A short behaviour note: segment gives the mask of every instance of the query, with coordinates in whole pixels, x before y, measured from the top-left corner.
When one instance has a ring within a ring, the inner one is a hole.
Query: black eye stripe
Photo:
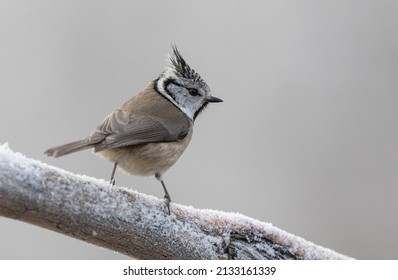
[[[174,80],[172,79],[170,79],[165,82],[165,87],[166,89],[168,85],[171,84],[172,84],[179,87],[183,87],[183,86]]]
[[[194,88],[187,88],[173,79],[169,79],[164,83],[167,90],[168,85],[173,84],[173,85],[187,89],[187,90],[191,96],[198,96],[200,95],[198,90]],[[172,95],[173,99],[175,99],[174,96],[173,97]]]

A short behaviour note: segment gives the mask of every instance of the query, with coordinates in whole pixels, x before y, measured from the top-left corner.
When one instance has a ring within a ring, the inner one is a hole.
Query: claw
[[[168,194],[164,196],[164,201],[165,205],[167,208],[168,215],[169,215],[171,214],[170,209],[170,204],[171,200],[169,195]]]

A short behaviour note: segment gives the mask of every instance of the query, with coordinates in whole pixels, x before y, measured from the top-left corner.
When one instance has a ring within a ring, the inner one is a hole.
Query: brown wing
[[[96,129],[88,138],[88,142],[94,145],[94,151],[96,152],[107,149],[146,143],[161,142],[168,142],[183,139],[188,133],[190,124],[188,119],[175,119],[167,118],[151,115],[132,114],[130,115],[126,112],[119,109],[108,116]]]

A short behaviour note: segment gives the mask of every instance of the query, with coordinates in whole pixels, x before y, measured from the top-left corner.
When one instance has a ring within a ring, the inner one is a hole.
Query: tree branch
[[[6,145],[0,145],[0,215],[40,226],[100,246],[140,259],[346,259],[347,257],[288,233],[273,226],[242,215],[210,210],[201,210],[173,203],[171,205],[171,215],[167,215],[162,200],[122,187],[113,186],[102,180],[74,174],[25,157],[12,151]]]

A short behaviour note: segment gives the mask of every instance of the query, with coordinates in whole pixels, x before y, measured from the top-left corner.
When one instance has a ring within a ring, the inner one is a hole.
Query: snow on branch
[[[106,181],[71,173],[28,158],[9,149],[8,144],[0,145],[0,215],[36,225],[103,247],[140,259],[347,259],[347,257],[293,235],[266,223],[239,214],[222,212],[213,210],[203,210],[171,203],[171,215],[166,214],[163,201],[152,196],[142,194],[124,187],[112,186]]]

